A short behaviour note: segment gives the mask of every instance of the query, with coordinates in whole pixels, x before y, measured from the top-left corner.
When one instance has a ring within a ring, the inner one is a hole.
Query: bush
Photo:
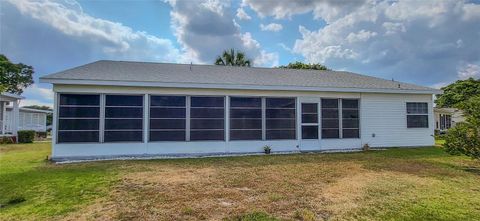
[[[33,130],[20,130],[22,131],[18,131],[18,142],[21,143],[32,143],[35,137],[35,131]]]
[[[459,123],[454,127],[449,129],[445,137],[445,142],[444,147],[446,152],[456,155],[463,154],[469,156],[473,158],[480,159],[480,129],[473,124],[464,122]]]

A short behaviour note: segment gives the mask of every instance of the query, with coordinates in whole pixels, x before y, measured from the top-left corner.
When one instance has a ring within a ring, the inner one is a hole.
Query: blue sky
[[[480,76],[480,1],[444,0],[440,1],[382,0],[338,1],[331,0],[311,1],[269,0],[265,1],[239,0],[230,1],[212,0],[195,1],[191,0],[138,0],[104,1],[82,0],[6,0],[0,2],[0,53],[4,54],[14,62],[21,62],[35,67],[35,84],[25,91],[23,105],[34,104],[52,105],[51,85],[38,83],[38,77],[101,59],[210,64],[223,49],[236,48],[245,52],[254,62],[255,66],[271,67],[298,61],[324,64],[334,70],[345,70],[373,76],[435,87],[440,87],[456,80]]]

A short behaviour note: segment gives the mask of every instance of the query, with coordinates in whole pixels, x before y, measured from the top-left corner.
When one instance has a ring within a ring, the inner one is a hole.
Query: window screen
[[[406,106],[407,108],[407,128],[428,128],[428,103],[420,102],[408,102]]]
[[[262,140],[262,99],[253,97],[230,97],[230,140]]]
[[[225,104],[224,97],[196,97],[192,96],[190,102],[191,100],[190,111],[190,140],[194,141],[197,140],[224,140],[225,134],[225,112]]]
[[[339,104],[338,99],[322,99],[321,102],[321,113],[322,119],[321,123],[322,129],[322,138],[340,138],[339,127],[339,108],[338,110]]]
[[[318,139],[318,104],[316,103],[302,103],[302,117],[301,115],[302,123],[302,139]]]
[[[359,101],[356,99],[342,99],[342,138],[359,138],[359,105]]]
[[[57,143],[78,142],[99,142],[99,130],[100,108],[100,95],[74,94],[61,94],[59,101],[59,109],[58,130]]]
[[[104,142],[138,141],[143,141],[143,95],[105,95],[105,114],[104,137]]]
[[[150,96],[150,111],[149,128],[150,126],[149,139],[151,141],[186,141],[186,96]]]
[[[296,115],[295,117],[296,109],[295,98],[266,98],[266,140],[283,139],[296,139]]]

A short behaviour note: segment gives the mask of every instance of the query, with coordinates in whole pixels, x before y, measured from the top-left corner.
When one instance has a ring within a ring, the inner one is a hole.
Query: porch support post
[[[12,102],[13,104],[13,109],[11,123],[12,121],[12,134],[17,137],[18,133],[17,134],[19,123],[19,100],[17,100]],[[18,138],[17,141],[18,143]]]
[[[6,111],[6,105],[4,101],[0,101],[2,115],[1,118],[1,134],[4,135],[5,133],[5,127],[6,123],[5,125]]]

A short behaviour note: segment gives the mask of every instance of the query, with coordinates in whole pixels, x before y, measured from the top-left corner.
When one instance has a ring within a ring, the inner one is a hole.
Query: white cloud
[[[38,105],[44,106],[48,106],[52,107],[53,105],[54,94],[52,90],[53,89],[39,87],[38,84],[33,84],[25,89],[23,94],[21,95],[27,98],[22,100],[21,101],[21,106]]]
[[[198,4],[193,4],[187,0],[179,0],[177,1],[169,1],[172,7],[171,16],[172,17],[171,26],[178,41],[191,61],[198,63],[213,63],[214,59],[224,50],[232,48],[245,52],[248,58],[253,59],[256,66],[268,66],[277,63],[278,56],[273,53],[266,52],[261,47],[260,43],[253,38],[251,32],[242,33],[239,26],[236,22],[228,4],[224,4],[220,7],[213,7],[222,9],[221,13],[217,10],[212,10],[201,2]]]
[[[122,24],[103,19],[96,18],[84,13],[79,5],[76,1],[68,1],[62,2],[50,0],[31,1],[23,0],[7,0],[13,5],[25,16],[29,16],[72,38],[76,38],[96,46],[105,56],[120,59],[131,59],[165,61],[176,62],[182,60],[182,55],[180,51],[174,47],[171,41],[167,39],[162,39],[144,32],[136,31],[129,27]]]
[[[471,78],[480,79],[480,66],[475,64],[467,64],[459,68],[458,72],[458,76],[460,79],[464,79]]]
[[[432,85],[436,82],[448,82],[456,80],[458,77],[476,75],[471,66],[457,70],[458,66],[462,64],[480,64],[480,56],[478,49],[480,45],[480,16],[468,15],[466,20],[465,15],[478,8],[475,4],[451,0],[439,1],[420,1],[400,0],[395,2],[385,1],[367,1],[362,5],[358,5],[349,11],[342,11],[343,16],[324,18],[328,21],[327,25],[317,30],[310,30],[302,26],[298,27],[302,37],[296,40],[293,48],[294,52],[304,56],[307,62],[318,62],[323,63],[335,69],[346,67],[350,70],[384,77],[388,79],[393,77],[398,80],[411,81]],[[457,76],[457,71],[462,74]]]
[[[264,64],[264,66],[270,67],[274,67],[278,66],[279,62],[279,54],[275,52],[271,53],[269,53],[264,50],[262,50],[259,55],[255,58],[254,63]]]
[[[373,37],[377,35],[377,33],[375,32],[367,31],[363,29],[356,33],[352,33],[348,34],[347,39],[348,43],[364,42]]]
[[[244,6],[248,6],[254,10],[260,17],[271,16],[277,19],[290,18],[295,15],[304,13],[313,12],[314,18],[322,18],[328,22],[331,20],[343,15],[347,12],[363,4],[364,0],[352,1],[325,0],[319,1],[303,1],[281,0],[276,0],[274,4],[270,1],[243,0],[242,5]]]
[[[282,30],[283,28],[284,27],[280,24],[276,23],[271,23],[267,25],[261,24],[260,25],[260,29],[263,31],[268,31],[277,32]]]
[[[278,46],[279,46],[286,51],[290,52],[291,54],[292,50],[292,49],[284,44],[285,43],[279,43]]]
[[[385,35],[389,35],[398,33],[402,32],[406,32],[406,30],[405,26],[401,23],[388,22],[384,22],[382,25],[386,30]]]
[[[250,16],[245,12],[243,8],[238,8],[237,11],[236,16],[241,20],[251,20],[251,16]]]
[[[30,106],[34,105],[43,106],[53,107],[53,102],[46,102],[41,100],[33,99],[28,99],[28,98],[20,101],[20,105],[21,107],[26,106]]]

